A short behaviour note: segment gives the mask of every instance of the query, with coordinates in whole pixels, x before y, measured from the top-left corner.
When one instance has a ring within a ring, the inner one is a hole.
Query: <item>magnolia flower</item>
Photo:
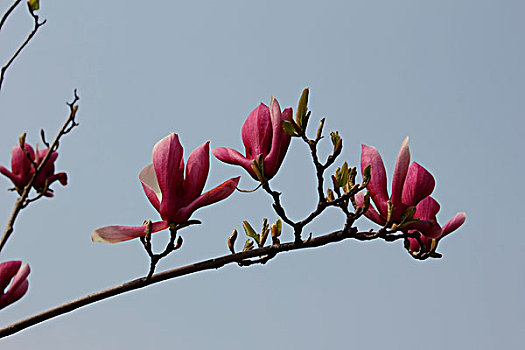
[[[370,192],[370,196],[377,208],[377,211],[371,203],[365,215],[370,219],[380,225],[385,225],[387,221],[389,201],[393,207],[391,218],[393,223],[399,223],[405,211],[411,207],[415,207],[416,213],[413,218],[418,218],[417,213],[425,208],[418,208],[419,203],[431,194],[435,185],[435,181],[432,175],[424,168],[416,162],[410,164],[410,154],[407,137],[403,142],[396,161],[392,184],[392,195],[388,196],[386,172],[381,156],[375,147],[362,145],[361,164],[362,173],[369,164],[371,177],[367,188]],[[421,220],[407,227],[420,230],[424,235],[430,238],[435,238],[441,235],[441,229],[435,220],[419,218]],[[364,197],[362,193],[358,193],[355,197],[357,204],[362,207],[364,203]]]
[[[262,103],[250,113],[242,128],[242,140],[245,147],[245,156],[241,155],[238,151],[228,148],[221,147],[212,149],[212,153],[220,160],[227,163],[241,166],[256,180],[260,180],[252,168],[255,159],[262,155],[264,167],[264,177],[268,180],[272,178],[277,172],[285,156],[290,143],[291,137],[286,134],[283,129],[282,124],[283,120],[291,120],[292,114],[291,107],[281,111],[278,101],[272,97],[270,108]]]
[[[8,305],[17,301],[28,291],[28,282],[27,277],[30,272],[29,264],[26,264],[21,267],[21,261],[9,261],[0,264],[0,309],[2,309]],[[6,293],[5,290],[11,281],[11,284]]]
[[[466,214],[463,212],[458,213],[445,224],[442,229],[437,222],[436,216],[440,208],[439,204],[432,197],[428,196],[418,204],[416,211],[414,216],[419,218],[421,220],[430,220],[440,227],[442,233],[439,237],[435,237],[439,240],[459,228],[466,220]],[[421,242],[425,246],[425,250],[430,251],[432,243],[432,238],[427,237],[417,229],[408,230],[409,233],[419,233]],[[413,252],[416,252],[420,250],[420,244],[416,238],[407,238],[408,242],[408,249]]]
[[[139,177],[146,195],[151,203],[159,213],[162,220],[152,223],[150,233],[156,232],[168,228],[170,224],[178,224],[186,222],[194,211],[201,207],[209,205],[224,199],[231,195],[238,183],[239,177],[230,179],[209,191],[203,194],[202,193],[209,171],[209,141],[198,147],[189,156],[184,174],[183,148],[180,143],[177,134],[172,133],[155,144],[153,151],[153,163],[148,165],[140,172]],[[147,233],[146,226],[129,227],[125,226],[109,226],[96,229],[92,234],[92,240],[111,243],[119,242],[143,236]]]
[[[24,149],[19,145],[12,148],[11,171],[0,165],[0,173],[8,177],[15,186],[16,190],[21,193],[26,185],[29,183],[35,171],[34,163],[38,167],[49,151],[48,149],[34,151],[30,144],[24,143]],[[35,180],[33,186],[39,193],[45,190],[44,196],[53,197],[53,194],[49,187],[52,183],[58,180],[63,186],[67,185],[67,174],[62,172],[55,174],[55,170],[54,163],[58,156],[58,152],[52,152],[51,156],[42,168]]]

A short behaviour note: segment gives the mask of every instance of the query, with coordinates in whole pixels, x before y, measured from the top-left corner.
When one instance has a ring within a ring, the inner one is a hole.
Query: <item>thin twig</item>
[[[60,138],[70,132],[74,127],[79,125],[75,119],[78,108],[77,102],[80,99],[75,88],[74,93],[74,97],[73,101],[67,104],[70,109],[70,113],[66,121],[58,132],[47,153],[34,173],[30,181],[24,188],[20,196],[16,201],[3,234],[2,238],[0,241],[0,253],[13,232],[16,219],[21,210],[27,206],[31,202],[41,197],[38,196],[32,199],[28,199],[31,188],[38,175],[50,158],[53,152],[58,149]]]
[[[10,66],[14,61],[27,44],[29,43],[40,27],[46,23],[46,19],[39,23],[39,18],[28,3],[29,14],[30,13],[34,20],[34,25],[33,29],[23,43],[16,51],[6,64],[1,68],[0,73],[0,92],[1,90],[4,79],[5,73]],[[15,3],[8,11],[8,12],[16,7],[17,3]],[[7,19],[6,15],[3,16]],[[8,15],[10,13],[5,13]],[[1,20],[4,21],[4,18]],[[1,24],[3,25],[3,21]]]
[[[16,0],[6,12],[0,21],[0,32],[2,28],[7,19],[14,9],[20,4],[21,0]]]

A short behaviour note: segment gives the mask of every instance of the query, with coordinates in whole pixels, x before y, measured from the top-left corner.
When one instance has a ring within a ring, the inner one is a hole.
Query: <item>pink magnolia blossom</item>
[[[436,215],[440,208],[439,204],[432,197],[428,196],[419,203],[416,209],[415,217],[417,217],[421,220],[428,221],[433,221],[440,227],[442,234],[438,237],[434,237],[439,240],[456,230],[466,221],[466,214],[463,212],[458,213],[448,221],[442,229],[437,222]],[[424,233],[417,229],[408,230],[409,233],[419,233],[421,242],[425,246],[425,250],[430,251],[432,242],[432,238],[427,237]],[[413,252],[419,251],[420,245],[417,239],[413,238],[407,238],[408,242],[408,249]]]
[[[34,151],[30,144],[24,143],[24,149],[19,145],[12,148],[11,171],[0,165],[0,173],[8,177],[15,186],[16,190],[21,193],[26,185],[29,183],[35,171],[35,169],[31,161],[35,163],[37,168],[49,151],[48,149]],[[49,187],[52,183],[58,180],[63,185],[67,185],[67,174],[63,172],[55,174],[55,168],[54,163],[58,156],[58,152],[52,152],[50,157],[43,167],[34,181],[33,186],[38,192],[43,192],[47,180],[48,187],[44,195],[53,198],[53,194]]]
[[[252,167],[253,163],[261,154],[264,162],[264,175],[267,180],[271,179],[277,172],[285,156],[290,143],[291,137],[286,134],[283,129],[282,124],[283,120],[291,120],[292,114],[292,108],[287,108],[281,112],[278,101],[272,97],[270,108],[262,103],[251,112],[242,127],[242,140],[245,147],[245,156],[241,155],[238,151],[228,148],[221,147],[212,149],[212,153],[220,160],[227,163],[242,166],[255,180],[259,180]]]
[[[9,261],[0,264],[0,309],[2,309],[8,305],[17,301],[27,292],[29,284],[27,278],[30,272],[29,264],[26,264],[21,267],[21,261]],[[11,281],[11,284],[6,293],[5,290]]]
[[[177,134],[172,133],[155,144],[153,151],[153,163],[148,165],[140,172],[139,177],[146,195],[151,203],[159,213],[162,220],[152,223],[151,233],[168,228],[171,223],[185,223],[194,211],[201,207],[209,205],[224,199],[231,195],[238,183],[239,177],[230,179],[209,191],[202,194],[209,170],[209,141],[198,147],[189,155],[184,175],[183,148],[180,143]],[[119,242],[143,236],[146,234],[146,226],[131,227],[125,226],[109,226],[96,229],[92,234],[92,240],[111,243]]]
[[[429,208],[420,208],[419,204],[432,193],[435,183],[433,176],[424,168],[416,162],[410,164],[410,154],[407,137],[403,142],[396,161],[392,184],[392,195],[388,196],[386,172],[381,156],[375,147],[362,145],[361,164],[362,172],[370,164],[371,177],[367,188],[370,192],[371,198],[376,207],[371,204],[365,214],[368,218],[380,225],[385,225],[387,221],[388,209],[388,200],[393,206],[392,223],[399,223],[404,212],[410,207],[416,207],[415,219],[419,213]],[[435,219],[426,219],[421,217],[419,221],[407,227],[420,230],[426,237],[433,238],[441,236],[442,232]],[[363,206],[364,198],[363,193],[358,193],[355,198],[358,205]]]

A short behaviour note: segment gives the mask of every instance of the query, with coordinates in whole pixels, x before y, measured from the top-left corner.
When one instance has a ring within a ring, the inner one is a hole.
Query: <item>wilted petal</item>
[[[388,198],[386,172],[381,156],[375,147],[362,145],[361,162],[361,169],[362,173],[367,166],[370,165],[371,177],[367,188],[370,192],[371,197],[381,214],[386,218],[388,210],[388,203],[387,205]]]
[[[248,159],[235,150],[228,148],[223,147],[213,148],[212,151],[213,155],[219,160],[229,164],[238,165],[242,166],[252,177],[257,180],[257,177],[253,171],[252,167],[253,161]]]
[[[205,206],[215,203],[226,198],[231,195],[237,186],[240,179],[240,177],[236,177],[228,180],[216,187],[211,190],[206,192],[200,196],[192,202],[187,206],[179,210],[174,220],[175,223],[182,223],[188,220],[192,213],[199,208]]]
[[[183,186],[184,198],[184,206],[195,199],[201,194],[206,182],[209,171],[209,141],[198,147],[192,152],[188,158],[186,168],[186,172]]]
[[[93,242],[115,243],[124,241],[140,237],[146,235],[146,226],[144,225],[131,227],[129,226],[108,226],[96,229],[92,233],[91,237]],[[166,221],[153,222],[150,233],[158,232],[165,229],[169,227],[169,223]]]
[[[368,208],[364,215],[371,220],[380,225],[384,225],[386,223],[386,219],[377,212],[374,207],[372,203],[370,203]],[[362,208],[364,208],[364,197],[363,193],[359,192],[354,196],[357,205]]]
[[[163,218],[173,216],[179,204],[183,178],[183,173],[181,170],[181,165],[183,153],[183,149],[179,141],[177,134],[171,133],[169,135],[158,142],[153,149],[153,163],[159,186],[162,193],[162,198],[159,212]]]
[[[270,119],[270,111],[268,107],[262,103],[251,112],[242,127],[241,133],[246,152],[246,157],[249,159],[253,159],[261,154],[266,155],[270,152],[272,141],[272,127]]]
[[[448,221],[443,228],[443,232],[442,236],[444,236],[456,230],[465,222],[466,218],[466,213],[462,212],[456,214],[453,218]]]
[[[432,175],[427,170],[414,161],[409,167],[403,188],[402,201],[406,206],[413,206],[418,204],[423,199],[431,194],[435,185],[435,181]]]
[[[409,166],[410,162],[410,153],[408,143],[410,138],[406,137],[403,142],[400,149],[396,162],[395,168],[393,176],[392,188],[391,201],[394,207],[394,218],[398,218],[402,213],[405,208],[401,203],[401,199],[403,187]]]

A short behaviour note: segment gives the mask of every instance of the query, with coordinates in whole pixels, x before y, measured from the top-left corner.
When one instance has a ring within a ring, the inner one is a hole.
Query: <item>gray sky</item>
[[[398,243],[347,241],[319,249],[283,254],[264,266],[242,268],[232,266],[171,281],[92,305],[2,340],[5,349],[139,349],[148,346],[184,349],[261,349],[422,348],[517,349],[523,347],[525,329],[523,203],[523,127],[525,3],[518,1],[257,1],[141,2],[43,1],[40,15],[49,21],[8,72],[0,98],[0,164],[7,165],[19,135],[28,131],[28,142],[35,144],[41,127],[51,136],[65,119],[73,88],[80,91],[80,127],[62,140],[57,169],[67,171],[71,182],[66,188],[55,184],[56,199],[39,201],[24,211],[0,260],[19,259],[31,263],[30,290],[21,301],[1,312],[0,322],[3,326],[39,311],[147,273],[148,261],[139,241],[110,245],[90,243],[91,230],[109,224],[135,225],[159,217],[144,195],[136,175],[151,159],[152,146],[171,131],[179,133],[186,155],[209,139],[212,145],[241,149],[240,128],[250,110],[275,95],[283,106],[295,106],[303,87],[311,87],[312,128],[323,115],[327,118],[326,131],[338,130],[344,139],[343,159],[358,165],[361,143],[376,146],[382,154],[390,180],[397,152],[404,137],[410,136],[411,156],[436,176],[435,198],[442,204],[438,220],[443,224],[458,211],[467,212],[467,224],[440,244],[444,259],[421,262],[411,259]],[[204,225],[182,231],[185,246],[160,264],[162,270],[227,253],[226,237],[246,219],[258,227],[263,217],[275,220],[269,198],[260,191],[249,195],[236,193],[227,200],[193,214]],[[300,219],[313,208],[315,198],[314,177],[305,146],[294,139],[280,174],[272,181],[293,218]],[[21,6],[0,34],[0,58],[3,63],[30,30],[32,22]],[[206,190],[233,176],[242,175],[241,186],[248,189],[256,184],[240,169],[212,160]],[[306,229],[317,234],[340,228],[344,219],[334,210]],[[7,190],[0,198],[1,219],[4,224],[17,196]],[[361,221],[359,228],[375,227],[372,223]],[[2,13],[12,1],[0,1]],[[11,184],[2,178],[0,185],[7,189]]]

